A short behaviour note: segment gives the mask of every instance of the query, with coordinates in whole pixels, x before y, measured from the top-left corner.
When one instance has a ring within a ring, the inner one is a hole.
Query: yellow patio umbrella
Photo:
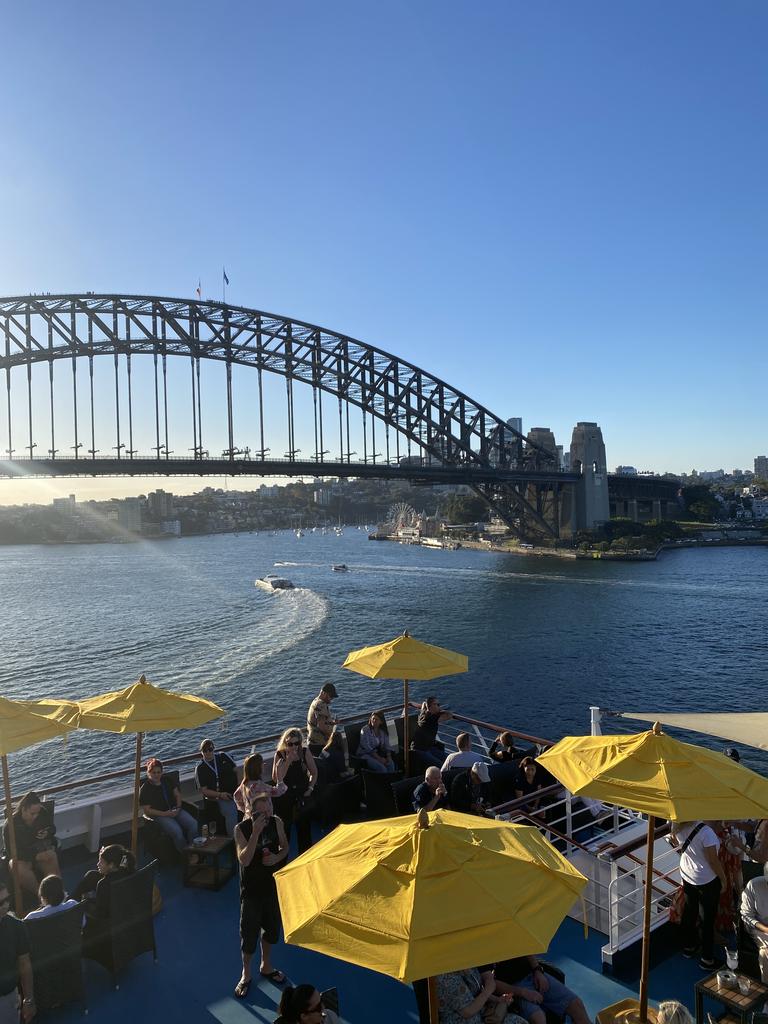
[[[648,815],[643,934],[640,987],[640,1020],[646,1022],[648,1006],[648,969],[654,836],[657,817],[680,821],[717,819],[768,818],[768,780],[743,767],[720,753],[675,739],[663,733],[658,721],[650,731],[629,735],[566,737],[536,759],[571,792],[632,809]]]
[[[404,763],[407,775],[409,759],[408,715],[409,699],[409,681],[424,681],[449,675],[465,673],[468,669],[468,658],[464,655],[411,638],[406,630],[402,635],[390,641],[350,652],[342,667],[373,679],[399,679],[403,680],[404,726]]]
[[[8,825],[9,851],[13,864],[16,911],[18,915],[22,913],[21,890],[18,875],[16,841],[8,762],[8,755],[14,752],[34,745],[45,740],[66,734],[73,727],[57,722],[54,717],[47,717],[45,708],[39,708],[39,702],[23,701],[14,701],[0,696],[0,761],[2,765],[4,795],[6,806],[6,818]],[[50,702],[51,706],[47,710],[51,716],[58,707],[57,702]],[[35,713],[35,708],[39,709],[41,713]]]
[[[144,732],[196,728],[225,714],[224,710],[213,702],[192,695],[175,693],[153,686],[143,674],[138,681],[125,689],[107,693],[78,702],[78,728],[119,733],[136,733],[136,748],[131,843],[135,855],[137,851],[138,817],[142,740]]]
[[[422,812],[418,815],[342,825],[275,875],[286,941],[377,971],[405,982],[430,977],[430,1006],[436,1014],[434,976],[478,964],[545,950],[559,924],[588,881],[534,828],[448,811]]]

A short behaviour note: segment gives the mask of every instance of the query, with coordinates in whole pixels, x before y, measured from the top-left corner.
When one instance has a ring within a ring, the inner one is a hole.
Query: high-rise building
[[[171,518],[174,513],[174,497],[172,493],[157,488],[157,490],[148,494],[147,500],[148,510],[152,518],[162,519]]]
[[[119,525],[127,531],[135,533],[140,533],[142,520],[141,513],[141,504],[137,498],[128,498],[122,500],[117,503],[117,520]]]
[[[506,423],[512,430],[517,431],[518,434],[522,434],[523,430],[522,423],[522,417],[512,417],[507,419]]]
[[[768,456],[759,456],[754,459],[754,472],[755,476],[764,479],[768,479]]]

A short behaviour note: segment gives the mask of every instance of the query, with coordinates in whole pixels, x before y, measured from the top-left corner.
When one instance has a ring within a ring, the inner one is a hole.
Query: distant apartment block
[[[768,479],[768,456],[759,456],[754,459],[754,475],[762,479]]]
[[[621,465],[616,467],[615,471],[615,475],[624,476],[634,476],[638,475],[638,471],[636,467],[628,465],[625,466]]]

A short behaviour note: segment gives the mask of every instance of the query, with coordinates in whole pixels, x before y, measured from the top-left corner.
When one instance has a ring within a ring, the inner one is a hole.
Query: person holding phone
[[[271,959],[272,947],[278,942],[281,928],[281,918],[274,873],[286,860],[288,853],[288,842],[283,824],[280,818],[268,813],[266,792],[254,796],[251,816],[246,818],[236,826],[234,834],[240,874],[240,925],[242,972],[234,992],[236,998],[243,999],[247,996],[251,982],[251,959],[260,946],[260,975],[278,984],[285,982],[284,972],[274,968]]]

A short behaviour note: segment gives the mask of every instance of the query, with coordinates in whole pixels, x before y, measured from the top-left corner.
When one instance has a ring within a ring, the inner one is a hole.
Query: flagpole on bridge
[[[222,282],[223,304],[226,304],[226,286],[229,282],[225,267],[222,265]]]

